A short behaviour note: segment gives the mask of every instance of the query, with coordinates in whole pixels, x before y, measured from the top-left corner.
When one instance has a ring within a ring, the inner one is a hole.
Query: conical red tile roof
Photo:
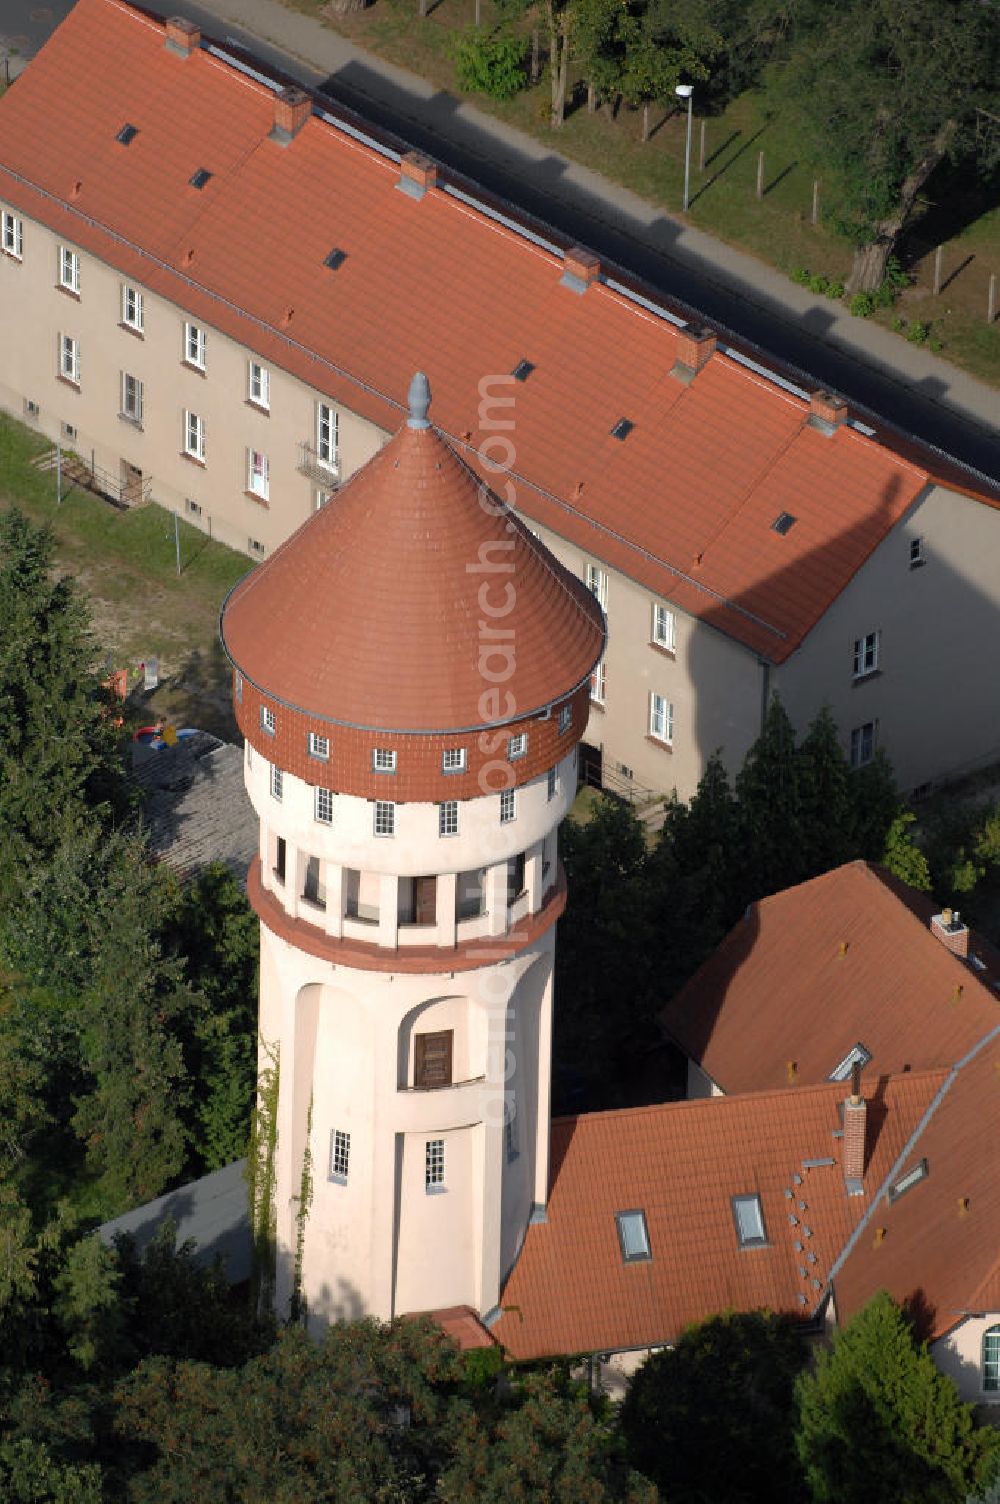
[[[500,501],[482,488],[475,474],[429,426],[412,426],[412,419],[383,450],[274,554],[235,587],[223,608],[222,635],[227,652],[242,675],[271,699],[333,723],[384,731],[448,732],[519,719],[562,699],[586,680],[604,649],[603,612],[583,582],[572,576]],[[482,655],[500,643],[511,650],[512,672],[505,678],[503,657]],[[500,713],[484,713],[483,695],[497,690]]]

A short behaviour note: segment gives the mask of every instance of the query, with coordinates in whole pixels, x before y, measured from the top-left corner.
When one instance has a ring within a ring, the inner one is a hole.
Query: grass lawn
[[[177,575],[173,515],[154,504],[123,512],[83,490],[71,490],[57,506],[55,472],[37,470],[31,461],[50,447],[45,439],[0,413],[0,506],[17,505],[36,522],[49,521],[55,534],[57,568],[76,577],[88,597],[96,637],[113,667],[134,669],[151,654],[159,658],[161,685],[148,696],[139,689],[133,701],[138,716],[201,726],[232,741],[237,736],[231,708],[229,670],[218,640],[218,610],[227,591],[251,566],[247,559],[180,522],[182,574]]]
[[[473,0],[437,0],[426,20],[419,20],[413,0],[382,0],[341,20],[327,16],[319,0],[285,0],[292,8],[314,16],[372,52],[429,80],[436,86],[489,112],[678,215],[682,198],[686,116],[680,111],[653,113],[654,133],[643,145],[639,111],[587,113],[581,79],[563,129],[553,133],[548,126],[549,85],[544,72],[540,83],[506,102],[461,95],[454,82],[451,48],[453,34],[472,24]],[[700,120],[695,119],[689,222],[787,272],[800,267],[832,279],[846,281],[852,258],[850,245],[823,222],[811,225],[813,181],[824,177],[821,153],[811,159],[792,121],[769,110],[766,95],[754,90],[737,98],[722,114],[706,120],[705,169],[698,171]],[[958,191],[951,183],[947,203],[928,202],[923,219],[909,238],[904,259],[915,281],[896,308],[875,315],[888,328],[899,317],[906,323],[901,338],[913,322],[929,325],[930,337],[941,342],[943,356],[984,380],[1000,385],[1000,323],[985,324],[990,273],[1000,276],[1000,207],[983,213],[984,191],[981,185]],[[939,296],[933,294],[933,256],[937,243],[944,243],[944,285]],[[756,199],[758,152],[764,151],[764,197]],[[496,14],[491,0],[482,0],[484,27],[492,26]]]

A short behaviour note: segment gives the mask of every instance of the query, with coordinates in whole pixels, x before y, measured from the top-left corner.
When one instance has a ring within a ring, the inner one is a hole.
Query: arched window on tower
[[[984,1331],[982,1347],[982,1385],[984,1392],[1000,1392],[1000,1325],[993,1325]]]

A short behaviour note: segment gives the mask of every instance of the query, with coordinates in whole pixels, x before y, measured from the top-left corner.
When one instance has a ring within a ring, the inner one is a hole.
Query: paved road
[[[636,196],[407,73],[371,56],[311,19],[285,8],[276,0],[146,0],[150,10],[188,15],[219,41],[234,40],[269,65],[316,89],[381,129],[425,151],[501,199],[554,228],[559,236],[585,244],[664,296],[748,340],[776,361],[810,375],[803,385],[821,384],[841,392],[878,427],[893,423],[1000,481],[1000,393],[875,325],[851,317],[843,308],[809,294],[761,263],[712,239]],[[0,0],[4,12],[23,0]]]
[[[44,4],[34,0],[0,0],[0,80],[4,79],[4,59],[8,60],[10,76],[14,77],[23,65],[41,46],[55,27],[71,10],[75,0],[48,0]]]

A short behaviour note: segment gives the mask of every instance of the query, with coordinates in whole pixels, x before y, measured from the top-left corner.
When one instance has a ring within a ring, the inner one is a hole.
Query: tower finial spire
[[[430,427],[427,415],[431,399],[431,392],[429,382],[425,373],[418,371],[414,375],[410,384],[408,395],[409,414],[406,425],[412,429],[422,429]]]

